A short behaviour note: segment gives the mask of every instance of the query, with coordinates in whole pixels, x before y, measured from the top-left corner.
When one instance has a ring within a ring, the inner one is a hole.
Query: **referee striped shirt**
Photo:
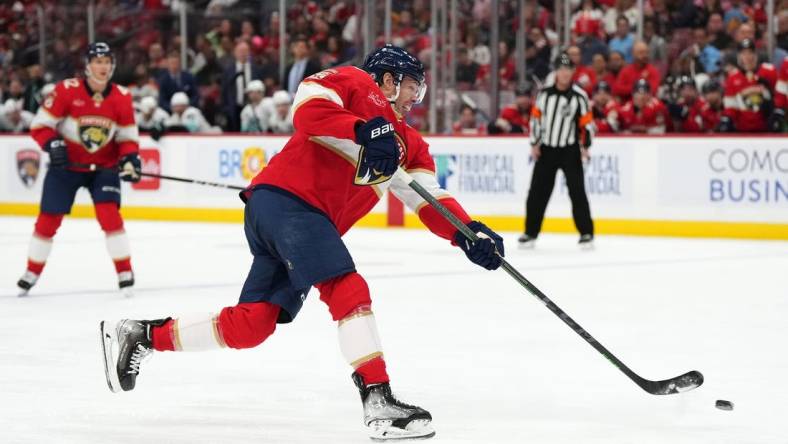
[[[538,94],[535,105],[532,107],[530,123],[531,132],[530,141],[532,145],[540,145],[558,148],[579,144],[584,147],[589,147],[594,129],[593,118],[587,95],[584,90],[574,83],[568,90],[561,91],[554,84],[545,88]]]

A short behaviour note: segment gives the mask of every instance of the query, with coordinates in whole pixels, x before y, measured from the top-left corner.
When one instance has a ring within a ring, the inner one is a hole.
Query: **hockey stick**
[[[502,257],[502,268],[531,294],[541,301],[546,307],[563,321],[608,360],[640,387],[647,392],[654,395],[664,395],[685,392],[699,387],[703,382],[703,375],[697,371],[691,371],[687,373],[673,378],[660,381],[646,380],[634,372],[608,350],[512,266]],[[456,216],[452,213],[405,171],[400,167],[395,175],[396,175],[425,200],[468,239],[474,243],[480,238]]]
[[[169,180],[200,185],[243,191],[247,188],[226,184],[195,179],[184,178],[158,174],[141,172],[140,175],[144,177],[149,177]],[[95,164],[69,163],[68,166],[70,167],[88,169],[92,171],[102,170],[107,171],[116,171],[116,170],[100,167]]]

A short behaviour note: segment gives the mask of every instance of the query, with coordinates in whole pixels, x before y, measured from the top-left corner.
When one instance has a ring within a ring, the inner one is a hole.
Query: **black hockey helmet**
[[[602,91],[609,93],[609,94],[612,93],[612,88],[608,81],[602,80],[600,80],[594,87],[593,92],[596,93]]]
[[[571,69],[575,69],[575,65],[574,63],[566,52],[562,52],[554,61],[554,69],[564,68]]]
[[[737,46],[738,51],[749,50],[755,51],[756,49],[755,43],[750,39],[746,38],[739,42]]]
[[[695,82],[691,77],[687,76],[682,76],[678,79],[677,84],[678,88],[680,89],[686,86],[689,86],[693,88],[693,89],[697,89],[697,86]]]
[[[705,94],[716,91],[721,92],[723,89],[721,85],[717,80],[712,78],[708,80],[703,84],[702,89],[702,93]]]
[[[634,84],[633,89],[633,94],[639,92],[652,93],[651,89],[651,85],[649,83],[646,79],[641,78]]]
[[[88,44],[85,56],[86,62],[90,62],[93,58],[100,57],[109,57],[114,63],[115,61],[114,55],[110,47],[107,43],[103,42],[96,42]]]
[[[414,56],[404,49],[387,43],[386,45],[371,52],[366,58],[361,68],[370,74],[377,83],[382,82],[384,73],[388,72],[392,74],[397,90],[396,98],[399,93],[399,85],[406,76],[416,80],[419,84],[419,92],[416,101],[417,103],[421,102],[426,93],[425,72],[423,64]]]

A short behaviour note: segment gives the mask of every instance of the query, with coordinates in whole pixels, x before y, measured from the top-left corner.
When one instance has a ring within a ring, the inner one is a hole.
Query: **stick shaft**
[[[194,184],[241,191],[247,188],[228,184],[206,181],[195,179],[150,173],[141,172],[140,175],[145,177],[149,177]],[[102,170],[107,171],[117,171],[113,169],[104,168],[94,164],[70,163],[68,166],[76,168],[83,168],[92,171]]]
[[[640,386],[645,381],[629,368],[576,322],[502,257],[502,267],[508,274],[531,294],[538,299],[552,312],[621,371]],[[424,199],[468,239],[475,242],[480,238],[455,215],[442,204],[406,172],[400,168],[396,173],[412,189]]]

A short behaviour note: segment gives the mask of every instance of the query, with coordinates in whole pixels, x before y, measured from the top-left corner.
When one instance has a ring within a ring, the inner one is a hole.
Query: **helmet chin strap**
[[[394,104],[399,96],[400,92],[400,85],[398,82],[395,86],[395,94],[391,97],[387,97],[387,98],[392,105]]]

